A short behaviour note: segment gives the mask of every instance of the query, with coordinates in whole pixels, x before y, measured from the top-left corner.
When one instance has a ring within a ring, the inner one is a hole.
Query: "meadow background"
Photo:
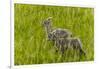
[[[18,3],[14,4],[14,64],[17,65],[37,64],[55,63],[68,62],[86,61],[93,61],[94,59],[94,9],[92,8],[75,7],[59,6],[53,6],[41,5],[23,4],[16,4]],[[53,44],[52,43],[52,42],[46,40],[46,33],[44,28],[42,25],[43,20],[44,20],[49,17],[53,17],[52,22],[53,20],[53,27],[56,28],[63,28],[67,29],[73,33],[73,36],[77,37],[81,39],[83,45],[83,49],[86,53],[86,57],[82,56],[79,61],[79,56],[77,52],[76,51],[72,51],[70,50],[66,51],[65,56],[63,57],[61,57],[61,53],[59,52],[55,52],[55,49]]]

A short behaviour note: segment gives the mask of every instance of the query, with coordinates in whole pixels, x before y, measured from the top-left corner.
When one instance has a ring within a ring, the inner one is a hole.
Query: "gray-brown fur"
[[[52,23],[51,18],[50,16],[49,19],[48,17],[45,21],[44,19],[43,25],[45,28],[47,35],[52,31],[52,28],[51,21]]]
[[[50,40],[54,40],[60,38],[65,38],[72,37],[72,33],[70,32],[66,29],[62,29],[58,28],[59,29],[56,29],[49,33],[48,38]]]
[[[55,40],[56,47],[61,50],[62,53],[65,53],[63,52],[69,48],[78,49],[80,51],[80,55],[84,54],[85,56],[85,53],[82,49],[82,44],[79,38],[63,38]]]
[[[52,22],[51,17],[50,17],[46,19],[43,23],[44,26],[46,31],[48,40],[49,40],[53,41],[56,47],[63,53],[64,53],[66,49],[71,47],[71,48],[75,49],[79,49],[80,51],[80,56],[81,54],[85,54],[85,53],[82,49],[82,44],[79,38],[74,38],[72,37],[72,33],[66,29],[59,28],[53,29],[52,26]]]
[[[43,23],[43,24],[45,27],[45,28],[47,35],[48,40],[55,40],[55,38],[66,38],[72,36],[72,33],[66,29],[59,28],[53,29],[52,26],[52,22],[51,17],[47,18]]]

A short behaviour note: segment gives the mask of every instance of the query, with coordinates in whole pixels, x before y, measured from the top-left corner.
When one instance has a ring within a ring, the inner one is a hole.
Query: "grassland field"
[[[37,64],[55,63],[67,62],[71,62],[86,61],[93,61],[94,59],[94,9],[92,8],[77,7],[61,6],[55,6],[41,5],[23,4],[16,4],[18,3],[14,4],[14,64],[16,65],[20,65]],[[60,52],[55,52],[55,49],[53,44],[52,43],[52,42],[46,40],[46,33],[44,27],[40,24],[42,23],[44,19],[48,18],[49,17],[54,17],[52,18],[53,23],[53,27],[56,28],[62,28],[67,29],[73,33],[73,36],[80,38],[82,42],[83,48],[83,49],[86,53],[86,57],[82,56],[79,61],[79,56],[77,52],[75,51],[70,50],[66,51],[64,58],[62,57],[61,56]],[[61,60],[62,58],[63,60],[63,61]]]

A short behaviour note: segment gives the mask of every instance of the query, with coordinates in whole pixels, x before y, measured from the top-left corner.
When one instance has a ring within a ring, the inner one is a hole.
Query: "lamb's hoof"
[[[57,52],[58,52],[58,50],[54,51]]]

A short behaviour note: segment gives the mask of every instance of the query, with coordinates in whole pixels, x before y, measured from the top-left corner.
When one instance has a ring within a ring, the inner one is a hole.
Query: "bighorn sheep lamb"
[[[44,19],[43,25],[45,28],[47,35],[48,40],[54,40],[56,38],[65,38],[73,36],[72,35],[72,34],[69,30],[60,28],[53,29],[52,26],[52,19],[51,21],[52,17],[47,18],[45,21]],[[54,36],[56,37],[53,37]]]

